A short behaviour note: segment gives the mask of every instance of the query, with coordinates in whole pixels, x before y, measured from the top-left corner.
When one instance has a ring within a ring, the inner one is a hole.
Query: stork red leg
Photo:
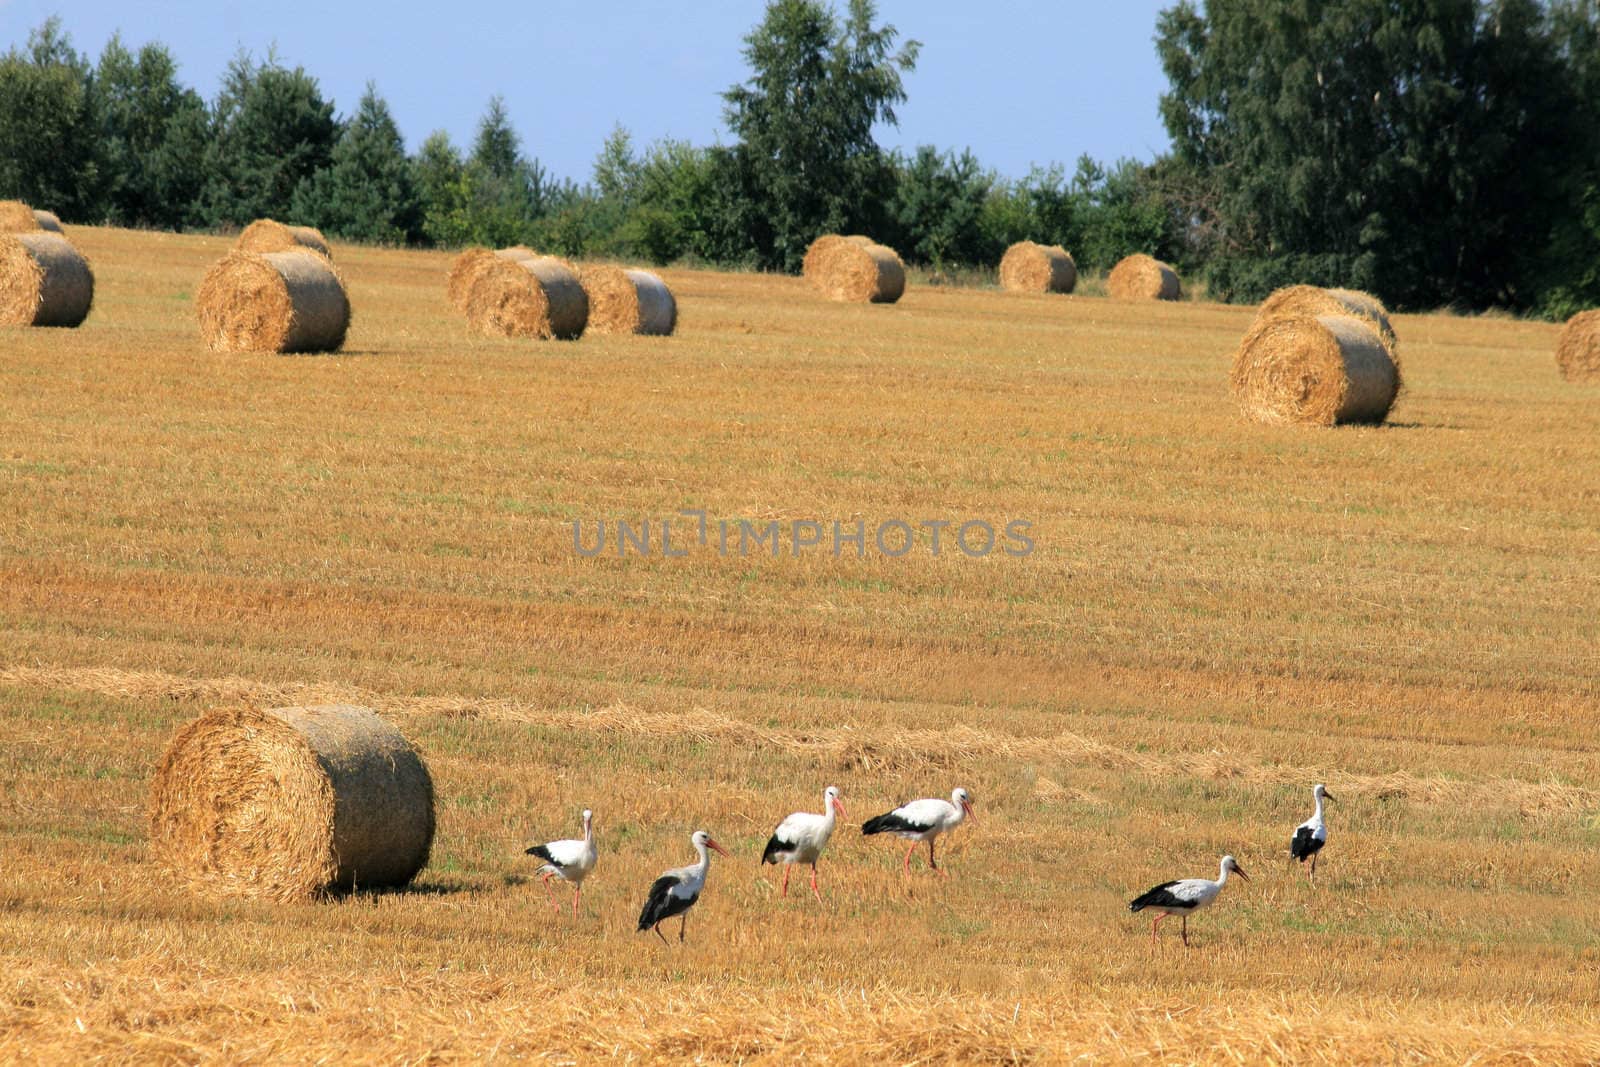
[[[930,838],[928,842],[929,858],[930,868],[936,871],[943,877],[948,877],[948,872],[937,866],[934,856],[934,840]]]
[[[1313,853],[1311,860],[1311,863],[1309,875],[1310,881],[1314,884],[1318,857],[1318,853]]]
[[[687,912],[684,912],[680,920],[680,943],[683,943],[685,939]]]
[[[572,908],[574,920],[579,916],[579,905],[581,898],[581,883],[575,886]]]
[[[792,868],[791,864],[786,863],[784,866],[784,876],[782,886],[781,897],[786,898],[790,874]]]
[[[670,945],[670,944],[660,930],[660,923],[658,922],[653,926],[654,931],[662,941],[664,945]]]
[[[1184,946],[1188,948],[1187,931],[1187,915],[1185,914],[1182,918],[1182,938]]]
[[[914,841],[908,849],[904,859],[904,870],[906,875],[910,876],[910,860],[915,848]]]
[[[818,888],[817,877],[817,867],[814,862],[811,866],[811,889],[818,902],[823,902]]]
[[[561,909],[559,903],[554,896],[553,888],[550,883],[555,874],[551,873],[543,876],[542,881],[547,893],[547,898],[558,915],[560,914]]]
[[[1153,943],[1158,942],[1158,928],[1161,921],[1168,916],[1164,913],[1158,913],[1154,919],[1152,925],[1152,939]]]

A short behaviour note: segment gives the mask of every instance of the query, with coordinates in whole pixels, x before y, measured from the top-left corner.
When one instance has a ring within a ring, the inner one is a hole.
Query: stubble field
[[[916,286],[893,308],[826,305],[796,279],[667,270],[681,307],[678,337],[541,344],[474,339],[444,300],[445,254],[337,247],[357,314],[344,354],[318,357],[220,356],[198,343],[191,294],[226,240],[68,227],[98,274],[96,310],[81,330],[8,332],[0,347],[0,1060],[227,1062],[318,1059],[444,1062],[499,1058],[890,1062],[1593,1062],[1600,1059],[1600,394],[1559,380],[1551,325],[1443,316],[1398,316],[1408,387],[1388,427],[1313,431],[1244,424],[1224,392],[1227,359],[1252,311],[1200,303],[1152,306]],[[398,722],[429,758],[441,802],[433,860],[413,891],[294,906],[197,897],[175,887],[149,856],[144,812],[153,767],[174,729],[211,705],[364,702]],[[1029,521],[1032,555],[876,554],[598,556],[574,552],[572,524],[670,519],[685,508],[752,522]],[[947,842],[948,879],[901,875],[896,844],[853,829],[865,816],[963,785],[978,815]],[[757,866],[763,842],[784,813],[815,809],[834,783],[851,812],[823,863],[823,907]],[[727,845],[680,948],[633,933],[638,904],[657,871],[686,862],[697,826]],[[602,854],[579,921],[552,913],[522,845],[574,833],[581,808],[594,808]],[[1158,946],[1125,902],[1155,881],[1214,872],[1228,851],[1252,874],[1191,923],[1187,952],[1169,922]],[[1331,839],[1313,889],[1284,853],[1317,780],[1332,790]]]

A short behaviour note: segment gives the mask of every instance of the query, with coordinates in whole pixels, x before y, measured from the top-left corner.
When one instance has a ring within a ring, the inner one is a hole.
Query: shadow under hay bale
[[[1236,399],[1247,416],[1261,423],[1328,425],[1355,423],[1380,424],[1387,417],[1399,388],[1399,374],[1387,344],[1370,322],[1350,315],[1279,316],[1257,321],[1244,338],[1234,357],[1230,381]]]
[[[1349,315],[1369,321],[1390,346],[1392,356],[1397,341],[1386,307],[1377,297],[1363,291],[1337,288],[1330,289],[1307,285],[1295,285],[1277,289],[1260,306],[1257,317],[1258,321],[1270,317],[1332,314]]]
[[[468,296],[484,265],[500,259],[516,261],[517,260],[537,258],[537,253],[530,248],[520,245],[498,250],[481,247],[469,248],[460,253],[453,262],[447,277],[446,291],[448,300],[459,310],[465,311]]]
[[[94,277],[89,263],[63,235],[57,233],[37,231],[24,233],[0,234],[0,326],[78,327],[85,319],[93,305]]]
[[[862,236],[818,238],[807,252],[809,272],[805,276],[829,299],[850,302],[895,303],[903,294],[907,285],[904,265],[895,251]]]
[[[626,269],[613,266],[585,267],[580,277],[589,299],[588,331],[600,334],[628,334],[667,336],[673,333],[677,318],[676,301],[670,289],[658,275],[641,269]]]
[[[1174,269],[1146,254],[1135,254],[1124,258],[1114,266],[1107,280],[1108,293],[1114,299],[1176,301],[1181,297],[1180,281]]]
[[[1071,293],[1075,287],[1077,274],[1074,260],[1066,250],[1059,246],[1046,246],[1030,241],[1021,241],[1008,248],[1000,263],[999,278],[1001,286],[1008,291],[1034,293]]]
[[[1559,335],[1556,353],[1558,366],[1564,379],[1571,382],[1600,382],[1600,309],[1579,312],[1569,319]]]
[[[370,710],[344,704],[269,710],[233,709],[210,712],[178,731],[156,771],[151,796],[151,841],[157,859],[184,882],[222,892],[276,900],[302,900],[334,891],[405,886],[427,863],[435,830],[434,789],[426,764],[398,730]]]
[[[542,256],[529,259],[494,258],[493,262],[482,262],[468,294],[465,308],[470,327],[486,336],[570,340],[582,336],[589,318],[589,299],[573,266],[555,257]]]
[[[234,246],[237,251],[264,253],[290,251],[303,248],[312,250],[332,259],[331,247],[318,229],[306,226],[289,225],[270,219],[259,219],[248,226],[241,232]]]
[[[352,315],[344,284],[330,260],[313,251],[301,249],[268,253],[233,251],[209,270],[195,297],[202,336],[213,351],[295,353],[336,351],[343,345]]]

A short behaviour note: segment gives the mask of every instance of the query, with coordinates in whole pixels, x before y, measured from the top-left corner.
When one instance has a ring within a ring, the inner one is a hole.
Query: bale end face
[[[1345,315],[1277,317],[1257,322],[1244,338],[1234,358],[1230,381],[1235,396],[1246,416],[1262,423],[1324,425],[1359,423],[1380,424],[1387,417],[1399,388],[1399,375],[1387,345],[1368,321]]]
[[[433,785],[424,761],[397,730],[370,710],[344,705],[274,709],[226,709],[209,712],[178,732],[157,769],[151,791],[151,841],[158,860],[179,878],[200,889],[277,900],[301,900],[336,891],[404,886],[426,865],[435,828]]]
[[[89,263],[63,235],[37,230],[33,232],[0,235],[0,326],[77,327],[86,319],[92,306],[94,293],[94,276]]]
[[[352,313],[343,282],[330,260],[304,248],[291,251],[264,253],[234,251],[217,263],[205,277],[195,297],[201,334],[213,351],[291,353],[336,351],[344,344]]]
[[[36,211],[20,200],[0,200],[0,233],[29,233],[39,231],[42,227],[39,217],[42,213]]]
[[[1044,246],[1031,241],[1023,241],[1012,245],[1003,256],[999,269],[1000,286],[1009,291],[1035,293],[1071,293],[1075,287],[1077,276],[1075,262],[1067,251],[1059,246]]]
[[[1570,382],[1583,383],[1600,382],[1600,309],[1579,312],[1567,321],[1559,336],[1556,352],[1558,367],[1564,379]]]

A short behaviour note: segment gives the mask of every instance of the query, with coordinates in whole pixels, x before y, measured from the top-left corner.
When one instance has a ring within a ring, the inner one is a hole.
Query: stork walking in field
[[[1187,915],[1209,906],[1218,896],[1232,872],[1248,882],[1248,876],[1231,855],[1224,855],[1221,860],[1219,879],[1215,881],[1197,878],[1170,881],[1154,887],[1133,900],[1129,906],[1131,912],[1139,912],[1147,907],[1159,912],[1152,925],[1152,941],[1157,940],[1157,929],[1161,920],[1175,913],[1183,917],[1182,938],[1187,948]]]
[[[837,817],[847,817],[837,787],[830,786],[825,789],[823,814],[796,812],[785,818],[777,827],[767,843],[762,856],[762,863],[784,864],[784,872],[781,896],[786,897],[792,866],[797,863],[809,864],[811,868],[811,889],[818,902],[822,901],[817,882],[817,863],[834,830]]]
[[[863,834],[892,833],[911,842],[904,859],[904,870],[909,876],[911,857],[918,843],[926,841],[930,868],[948,876],[935,862],[934,841],[941,834],[958,826],[968,817],[974,817],[971,797],[964,788],[956,788],[948,801],[936,798],[916,800],[866,821],[862,828]]]
[[[1314,884],[1318,853],[1326,843],[1328,834],[1324,816],[1324,801],[1334,799],[1327,791],[1324,785],[1319,783],[1313,787],[1315,810],[1311,817],[1297,827],[1290,844],[1290,855],[1303,865],[1310,858],[1309,880]]]
[[[638,922],[638,931],[653,929],[665,944],[666,939],[659,929],[660,923],[675,916],[680,916],[680,942],[684,941],[687,911],[699,900],[710,866],[709,850],[713,850],[725,856],[729,855],[705,830],[698,830],[690,838],[699,856],[697,863],[663,873],[652,885]]]
[[[555,899],[550,883],[552,878],[559,878],[573,886],[572,910],[575,919],[578,915],[583,881],[594,868],[597,860],[597,850],[594,842],[591,810],[582,811],[583,839],[560,840],[532,846],[525,853],[546,861],[536,873],[542,879],[552,904],[559,915],[561,906]]]

